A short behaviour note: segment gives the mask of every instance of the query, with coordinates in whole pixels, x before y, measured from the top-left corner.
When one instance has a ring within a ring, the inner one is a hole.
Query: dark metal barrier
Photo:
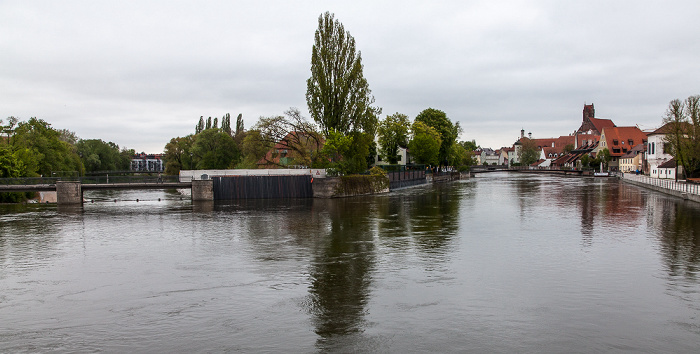
[[[218,177],[213,178],[213,182],[214,200],[257,199],[294,198],[312,198],[313,194],[311,181],[312,177],[309,175],[303,175],[299,176],[240,176]]]
[[[394,189],[417,185],[426,183],[425,170],[408,170],[410,171],[394,172],[390,172],[387,174],[389,178],[390,184],[390,189]]]

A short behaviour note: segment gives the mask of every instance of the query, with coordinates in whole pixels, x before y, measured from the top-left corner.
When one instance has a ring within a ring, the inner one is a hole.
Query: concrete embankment
[[[358,176],[331,177],[315,179],[312,184],[314,198],[337,198],[364,195],[387,193],[389,192],[389,179],[385,176],[375,176],[362,175]]]
[[[644,188],[649,189],[684,199],[700,203],[700,195],[697,194],[674,190],[661,186],[653,185],[646,183],[626,178],[619,178],[623,181],[630,184]]]

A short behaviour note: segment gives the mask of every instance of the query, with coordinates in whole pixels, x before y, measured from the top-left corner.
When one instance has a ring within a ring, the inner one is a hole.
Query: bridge
[[[205,181],[198,181],[180,182],[177,176],[168,176],[158,177],[148,176],[144,177],[138,176],[102,176],[98,177],[60,178],[53,177],[23,178],[0,178],[0,192],[25,192],[56,191],[58,204],[79,204],[83,202],[82,192],[86,190],[104,190],[127,189],[154,190],[163,189],[192,189],[192,200],[212,200],[211,193],[211,180]]]

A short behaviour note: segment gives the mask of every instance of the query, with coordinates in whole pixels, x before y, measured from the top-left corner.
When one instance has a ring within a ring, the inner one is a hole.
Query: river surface
[[[50,205],[0,205],[0,352],[366,352],[581,353],[604,352],[692,353],[700,350],[700,206],[610,179],[572,178],[494,173],[464,181],[416,187],[376,196],[328,200],[258,200],[228,203],[193,203],[173,191],[86,192],[85,197],[94,201],[75,209]]]

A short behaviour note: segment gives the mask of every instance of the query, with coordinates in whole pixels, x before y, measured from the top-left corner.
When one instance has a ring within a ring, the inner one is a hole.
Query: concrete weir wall
[[[213,184],[213,180],[193,180],[192,182],[191,193],[192,201],[210,201],[214,200]]]
[[[346,177],[331,177],[314,179],[312,184],[313,198],[337,198],[364,195],[387,193],[390,191],[388,178],[383,176],[350,176]]]
[[[82,204],[83,200],[82,190],[80,182],[64,181],[57,181],[56,184],[57,204],[65,205],[78,204]]]

